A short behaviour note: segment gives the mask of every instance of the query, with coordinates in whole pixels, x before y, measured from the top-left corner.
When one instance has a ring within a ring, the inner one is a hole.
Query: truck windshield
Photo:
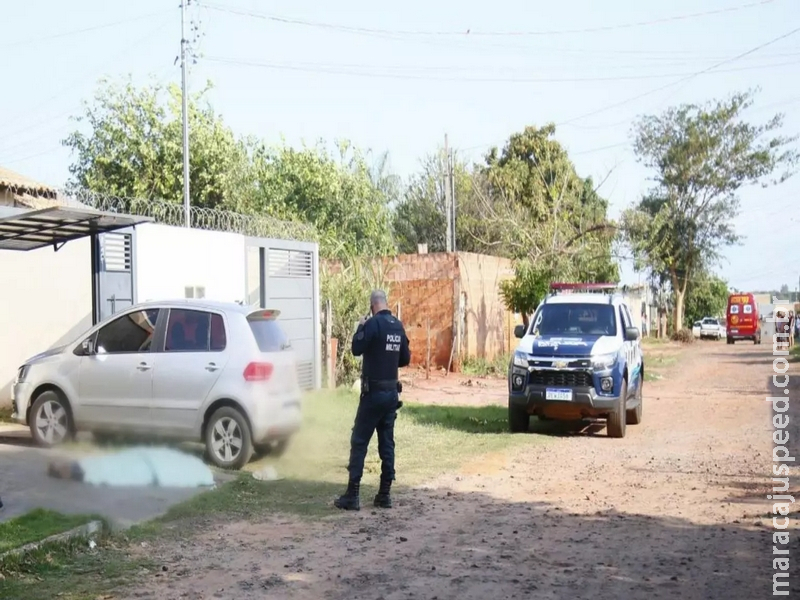
[[[588,335],[609,336],[615,336],[617,332],[614,306],[606,304],[576,304],[546,304],[541,306],[535,318],[531,332],[543,336],[567,335],[572,336]]]

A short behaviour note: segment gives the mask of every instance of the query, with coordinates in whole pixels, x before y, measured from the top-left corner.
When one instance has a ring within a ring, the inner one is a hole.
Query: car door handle
[[[147,371],[151,369],[150,365],[144,362],[141,362],[137,367],[138,370],[143,371]]]
[[[219,369],[219,367],[214,363],[210,363],[205,367],[207,371],[213,372]]]

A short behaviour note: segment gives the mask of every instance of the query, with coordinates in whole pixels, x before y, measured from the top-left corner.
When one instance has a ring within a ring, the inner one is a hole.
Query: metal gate
[[[298,357],[298,379],[303,389],[315,389],[321,387],[321,335],[319,317],[319,269],[318,246],[313,243],[271,239],[247,238],[246,257],[247,302],[252,306],[281,310],[279,319]]]
[[[112,233],[92,235],[93,295],[93,321],[97,323],[118,312],[136,303],[135,272],[134,256],[135,232],[131,229]]]

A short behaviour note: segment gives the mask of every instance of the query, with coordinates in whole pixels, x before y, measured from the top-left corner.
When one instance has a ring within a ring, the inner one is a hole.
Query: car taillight
[[[273,371],[273,366],[271,363],[263,362],[252,362],[247,365],[244,371],[243,375],[246,381],[266,381],[270,378]]]

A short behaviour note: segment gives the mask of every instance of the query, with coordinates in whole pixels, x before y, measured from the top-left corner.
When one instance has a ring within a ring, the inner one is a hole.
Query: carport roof
[[[0,249],[26,251],[53,245],[57,249],[66,242],[96,234],[109,232],[152,221],[149,217],[103,212],[87,208],[53,207],[34,211],[0,206]]]

